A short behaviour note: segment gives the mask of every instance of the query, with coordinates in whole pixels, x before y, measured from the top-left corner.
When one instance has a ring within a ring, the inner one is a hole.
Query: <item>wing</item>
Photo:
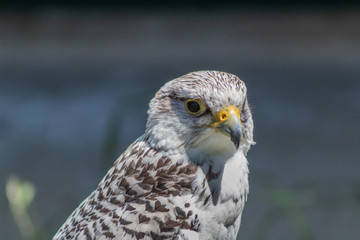
[[[100,183],[95,191],[86,199],[79,206],[67,220],[54,237],[54,239],[147,239],[186,239],[188,235],[193,239],[198,238],[199,220],[195,205],[196,199],[192,198],[194,191],[200,191],[194,188],[198,167],[180,159],[169,158],[150,148],[147,143],[147,139],[143,137],[131,145],[119,158]]]

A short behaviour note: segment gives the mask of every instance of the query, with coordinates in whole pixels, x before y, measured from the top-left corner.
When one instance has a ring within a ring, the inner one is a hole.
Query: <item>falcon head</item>
[[[253,122],[247,99],[247,90],[245,85],[239,78],[234,75],[222,72],[214,71],[200,71],[190,73],[166,83],[156,94],[150,103],[148,113],[148,119],[146,127],[146,133],[149,139],[149,142],[152,147],[169,153],[175,153],[179,151],[191,152],[196,151],[206,155],[210,155],[227,153],[233,154],[240,149],[245,155],[253,142]]]

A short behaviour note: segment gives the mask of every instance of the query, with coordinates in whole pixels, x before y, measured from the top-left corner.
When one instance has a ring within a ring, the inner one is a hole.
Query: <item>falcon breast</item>
[[[245,155],[253,143],[253,122],[247,98],[247,90],[245,84],[237,77],[231,74],[215,71],[201,71],[188,74],[166,83],[156,94],[149,104],[148,117],[145,133],[140,137],[119,157],[95,190],[70,216],[52,239],[236,239],[240,225],[242,212],[249,190],[248,181],[248,163]]]

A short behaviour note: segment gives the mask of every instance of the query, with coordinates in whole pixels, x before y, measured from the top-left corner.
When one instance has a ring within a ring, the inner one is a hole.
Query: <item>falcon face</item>
[[[242,212],[248,191],[248,164],[245,156],[253,142],[253,122],[246,95],[247,91],[244,83],[237,77],[228,73],[213,71],[203,71],[190,73],[167,83],[158,91],[149,104],[148,119],[145,133],[132,144],[115,162],[94,192],[82,202],[55,235],[53,239],[209,239],[236,239],[240,225]]]
[[[188,74],[170,82],[160,89],[150,104],[149,115],[146,132],[150,135],[152,147],[172,152],[185,151],[190,152],[197,151],[207,155],[219,154],[224,153],[233,154],[239,147],[245,154],[253,142],[252,137],[253,126],[250,109],[247,102],[245,85],[240,79],[233,75],[221,72],[207,71],[202,72],[197,72]],[[193,159],[197,163],[199,159]]]

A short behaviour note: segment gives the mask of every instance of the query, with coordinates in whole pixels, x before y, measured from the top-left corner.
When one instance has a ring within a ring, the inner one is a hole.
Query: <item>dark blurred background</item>
[[[235,74],[246,82],[255,124],[255,145],[248,154],[250,172],[250,193],[244,212],[238,239],[260,240],[319,239],[357,239],[360,235],[360,161],[359,157],[360,113],[360,7],[355,1],[329,2],[315,1],[259,1],[250,3],[184,2],[167,3],[138,1],[134,3],[111,1],[54,1],[50,4],[45,1],[4,1],[0,2],[0,225],[1,239],[49,239],[84,198],[92,192],[113,162],[129,144],[144,132],[148,102],[165,82],[194,70],[220,70]]]

